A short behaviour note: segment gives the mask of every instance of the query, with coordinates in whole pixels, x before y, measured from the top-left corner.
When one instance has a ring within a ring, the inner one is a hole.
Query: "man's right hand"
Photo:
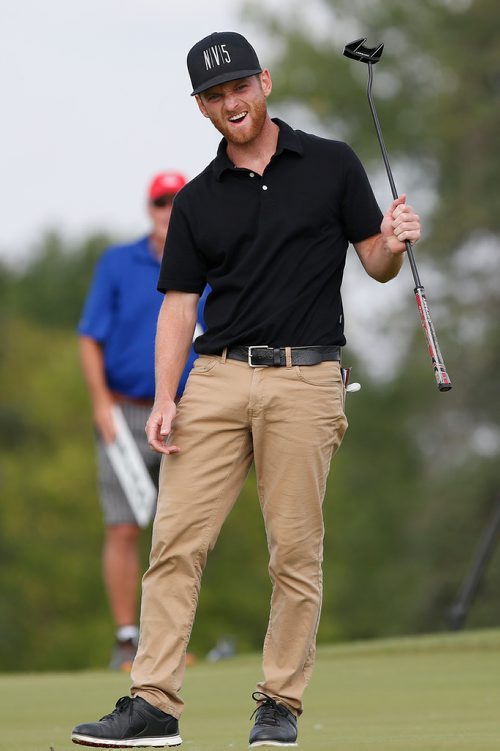
[[[172,425],[176,415],[176,406],[174,401],[168,401],[160,406],[155,403],[146,425],[145,430],[150,448],[155,451],[166,455],[179,452],[180,450],[177,446],[165,443],[170,434]]]

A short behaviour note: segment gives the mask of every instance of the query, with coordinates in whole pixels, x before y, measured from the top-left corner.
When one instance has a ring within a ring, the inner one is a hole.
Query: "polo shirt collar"
[[[303,147],[297,134],[288,124],[278,118],[272,118],[272,121],[278,125],[279,131],[277,146],[274,157],[280,154],[285,150],[297,153],[299,156],[303,156]],[[227,141],[223,137],[219,145],[216,157],[212,163],[214,174],[219,181],[224,171],[236,169],[227,155]]]
[[[134,247],[134,257],[137,262],[149,264],[153,264],[158,266],[162,263],[155,255],[151,244],[149,234],[139,240]]]

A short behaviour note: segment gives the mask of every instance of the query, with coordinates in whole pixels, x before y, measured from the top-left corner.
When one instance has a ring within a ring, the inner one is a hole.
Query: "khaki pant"
[[[178,718],[184,705],[179,693],[183,681],[186,651],[195,614],[202,575],[208,552],[214,547],[223,523],[238,496],[253,459],[270,555],[269,570],[273,587],[270,617],[263,652],[263,680],[256,689],[283,701],[299,715],[302,710],[302,695],[312,672],[322,593],[323,499],[331,458],[341,442],[347,426],[344,410],[344,393],[338,361],[310,366],[251,368],[246,363],[218,357],[202,356],[196,361],[179,407],[171,439],[182,451],[163,458],[149,569],[143,579],[140,646],[132,670],[132,692]]]

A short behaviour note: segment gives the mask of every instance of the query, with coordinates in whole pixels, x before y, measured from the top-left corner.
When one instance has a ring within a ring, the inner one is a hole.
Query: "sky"
[[[153,174],[166,168],[181,171],[191,179],[213,158],[220,137],[210,123],[201,116],[192,96],[185,60],[190,46],[213,31],[236,30],[250,37],[264,64],[266,50],[262,30],[241,19],[239,0],[44,0],[0,0],[0,78],[2,102],[0,189],[0,259],[11,261],[24,257],[48,228],[59,228],[73,238],[103,228],[124,237],[142,232],[148,227],[143,207],[146,187]],[[288,0],[266,0],[266,8],[283,8]]]

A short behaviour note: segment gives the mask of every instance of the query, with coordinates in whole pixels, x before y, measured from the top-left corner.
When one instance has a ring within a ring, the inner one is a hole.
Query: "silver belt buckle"
[[[267,367],[264,365],[254,365],[252,362],[252,350],[255,349],[269,349],[269,345],[253,345],[248,347],[248,356],[247,360],[249,366],[254,368],[259,367]]]

